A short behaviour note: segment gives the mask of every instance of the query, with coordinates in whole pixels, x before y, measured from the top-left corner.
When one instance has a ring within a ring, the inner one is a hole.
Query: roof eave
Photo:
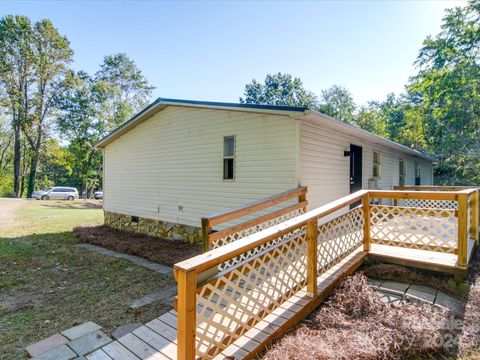
[[[331,122],[337,125],[345,128],[364,137],[370,138],[371,141],[379,143],[388,147],[398,149],[396,150],[402,151],[411,155],[419,157],[432,162],[436,161],[438,160],[434,158],[417,150],[408,147],[388,139],[365,130],[353,125],[346,123],[345,122],[331,117],[312,109],[311,114],[314,116]]]

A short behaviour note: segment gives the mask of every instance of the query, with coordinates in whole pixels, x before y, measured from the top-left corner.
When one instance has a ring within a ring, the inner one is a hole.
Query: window
[[[225,136],[224,139],[223,163],[223,180],[234,180],[234,171],[235,149],[235,136]]]
[[[407,161],[402,159],[400,159],[399,162],[399,185],[401,186],[405,186],[406,184],[407,166]]]
[[[381,176],[381,153],[377,151],[374,151],[373,154],[373,177],[376,178],[380,178]]]
[[[416,186],[420,186],[421,184],[421,168],[419,163],[415,163],[415,184]]]

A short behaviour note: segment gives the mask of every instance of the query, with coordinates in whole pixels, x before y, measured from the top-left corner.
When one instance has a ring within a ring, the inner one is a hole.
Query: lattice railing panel
[[[213,249],[241,239],[248,236],[296,217],[306,212],[304,208],[299,208],[275,218],[274,218],[238,232],[219,239],[212,243]],[[231,259],[219,265],[219,270],[224,270],[239,263],[272,246],[283,240],[284,237],[280,237]]]
[[[458,202],[454,200],[442,200],[420,199],[398,199],[398,206],[409,207],[419,208],[442,209],[453,209],[458,210]]]
[[[318,259],[318,274],[320,275],[338,263],[360,246],[363,242],[364,211],[362,207],[358,207],[318,227],[317,253]]]
[[[197,346],[196,351],[197,357],[213,357],[251,328],[280,305],[306,285],[307,279],[307,250],[305,228],[299,233],[289,233],[290,237],[236,266],[229,271],[212,279],[197,290],[197,328],[196,332]]]
[[[371,234],[372,242],[387,245],[391,245],[419,249],[451,253],[455,253],[457,246],[458,223],[456,216],[456,211],[452,209],[438,209],[430,208],[420,209],[418,208],[387,206],[376,205],[371,207]]]
[[[229,234],[224,237],[217,239],[211,242],[211,249],[214,249],[230,243],[241,239],[253,234],[271,227],[296,217],[306,212],[304,208],[299,208],[290,212],[283,214],[279,216],[260,223],[234,233]]]

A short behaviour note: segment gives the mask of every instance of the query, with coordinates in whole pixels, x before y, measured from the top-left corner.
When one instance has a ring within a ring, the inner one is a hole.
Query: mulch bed
[[[74,233],[79,242],[88,243],[104,247],[108,249],[142,257],[151,261],[165,265],[172,266],[176,263],[202,253],[200,245],[194,245],[181,241],[168,240],[141,234],[115,230],[100,224],[100,226],[90,226],[78,227],[74,229]]]
[[[347,278],[321,307],[269,349],[263,359],[275,360],[286,359],[316,360],[325,359],[400,359],[413,357],[437,357],[456,349],[443,349],[443,341],[435,341],[452,335],[452,331],[446,329],[449,318],[447,311],[431,306],[406,304],[398,306],[383,303],[375,292],[369,286],[365,275],[358,273]]]

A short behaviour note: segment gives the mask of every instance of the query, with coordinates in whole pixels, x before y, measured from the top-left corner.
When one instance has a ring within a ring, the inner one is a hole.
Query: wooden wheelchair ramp
[[[298,199],[296,204],[288,203],[284,209],[275,208],[272,213],[255,216],[254,212],[281,203],[274,197],[240,208],[214,215],[203,220],[206,253],[176,264],[174,273],[178,284],[178,298],[175,309],[153,320],[129,334],[89,355],[88,359],[251,359],[264,349],[271,341],[280,336],[316,308],[342,279],[356,270],[367,257],[396,262],[406,265],[465,275],[473,248],[478,241],[479,205],[477,189],[457,189],[450,191],[360,191],[316,209],[306,212],[306,189],[300,188],[279,195],[282,201]],[[213,232],[216,224],[233,220],[233,225]],[[234,221],[245,214],[251,217],[243,222]],[[350,205],[360,201],[362,205],[350,210]]]

